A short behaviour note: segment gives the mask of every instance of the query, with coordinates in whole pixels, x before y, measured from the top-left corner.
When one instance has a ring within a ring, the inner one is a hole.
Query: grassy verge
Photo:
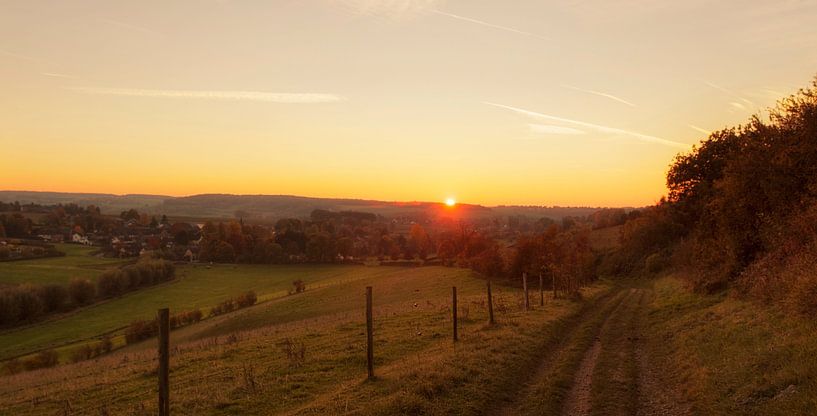
[[[656,281],[654,285],[656,297],[648,317],[647,337],[654,356],[664,358],[665,375],[670,382],[682,386],[684,394],[692,400],[695,414],[752,415],[810,415],[817,409],[817,337],[817,324],[812,320],[788,316],[778,310],[723,296],[703,296],[689,293],[676,278],[666,277]]]

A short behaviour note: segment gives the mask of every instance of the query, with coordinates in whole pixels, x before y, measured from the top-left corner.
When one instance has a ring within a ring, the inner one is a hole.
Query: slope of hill
[[[458,204],[455,210],[446,210],[443,204],[435,202],[404,202],[333,198],[320,198],[285,195],[253,195],[207,194],[179,197],[133,194],[121,195],[107,194],[18,191],[0,191],[0,201],[42,204],[60,204],[97,205],[105,214],[116,214],[132,208],[155,215],[163,214],[176,216],[206,218],[244,218],[271,221],[288,217],[300,218],[308,216],[315,209],[334,211],[361,211],[389,217],[411,216],[416,218],[455,215],[459,218],[489,218],[499,216],[527,216],[531,218],[548,217],[559,221],[566,216],[586,216],[600,208],[586,207],[505,206],[492,207],[470,204]]]

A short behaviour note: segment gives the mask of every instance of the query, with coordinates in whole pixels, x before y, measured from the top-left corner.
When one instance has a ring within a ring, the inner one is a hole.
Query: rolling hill
[[[42,204],[60,204],[97,205],[104,213],[115,214],[133,208],[150,214],[208,218],[242,218],[269,221],[287,217],[307,217],[315,209],[335,211],[364,211],[387,217],[409,216],[414,217],[434,217],[442,213],[443,204],[436,202],[405,202],[307,197],[286,195],[252,195],[206,194],[178,197],[158,195],[128,194],[124,195],[89,193],[74,193],[19,191],[0,191],[0,201]],[[490,218],[500,216],[521,215],[533,218],[548,217],[559,221],[566,216],[585,216],[599,209],[595,207],[502,206],[495,207],[467,204],[458,204],[456,213],[461,218]]]

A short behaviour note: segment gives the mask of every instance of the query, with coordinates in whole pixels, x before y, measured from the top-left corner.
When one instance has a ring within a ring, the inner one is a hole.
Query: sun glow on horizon
[[[605,1],[565,2],[517,1],[501,7],[468,0],[335,0],[260,2],[208,1],[191,10],[185,2],[162,2],[160,7],[139,7],[138,3],[74,0],[71,7],[54,8],[51,3],[13,0],[0,3],[0,148],[4,150],[0,172],[0,190],[187,196],[201,194],[288,195],[322,198],[432,203],[451,216],[475,206],[550,206],[639,207],[654,204],[666,191],[666,172],[674,157],[722,126],[739,125],[812,80],[817,63],[817,2],[788,2],[779,9],[762,0],[746,0],[738,10],[729,2],[671,2],[655,7],[639,7],[644,0],[628,2],[626,7]],[[632,48],[633,40],[647,37],[644,47]],[[694,34],[677,21],[695,22]]]

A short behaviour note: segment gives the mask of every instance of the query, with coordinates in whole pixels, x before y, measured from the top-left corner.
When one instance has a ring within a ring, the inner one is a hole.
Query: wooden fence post
[[[524,308],[526,311],[529,310],[530,305],[529,300],[529,296],[527,282],[527,273],[523,272],[522,276],[523,280],[524,302]]]
[[[553,273],[552,276],[552,285],[553,295],[553,299],[555,299],[557,298],[557,294],[556,283],[555,273]]]
[[[491,282],[490,279],[487,283],[487,298],[488,304],[489,320],[489,324],[492,325],[495,323],[494,318],[494,313],[493,309],[492,296]]]
[[[158,356],[159,360],[158,375],[158,398],[159,416],[169,416],[169,411],[170,407],[169,402],[169,308],[163,308],[158,311],[159,330],[158,347]]]
[[[540,306],[544,306],[544,297],[543,280],[543,276],[541,272],[539,274],[539,282],[540,302]]]
[[[367,361],[368,379],[374,379],[373,354],[373,328],[372,305],[372,287],[366,287],[366,314],[367,336]]]
[[[452,314],[453,320],[453,340],[455,343],[458,339],[458,323],[457,308],[458,310],[457,301],[457,290],[456,286],[452,286],[452,308],[453,316]]]

